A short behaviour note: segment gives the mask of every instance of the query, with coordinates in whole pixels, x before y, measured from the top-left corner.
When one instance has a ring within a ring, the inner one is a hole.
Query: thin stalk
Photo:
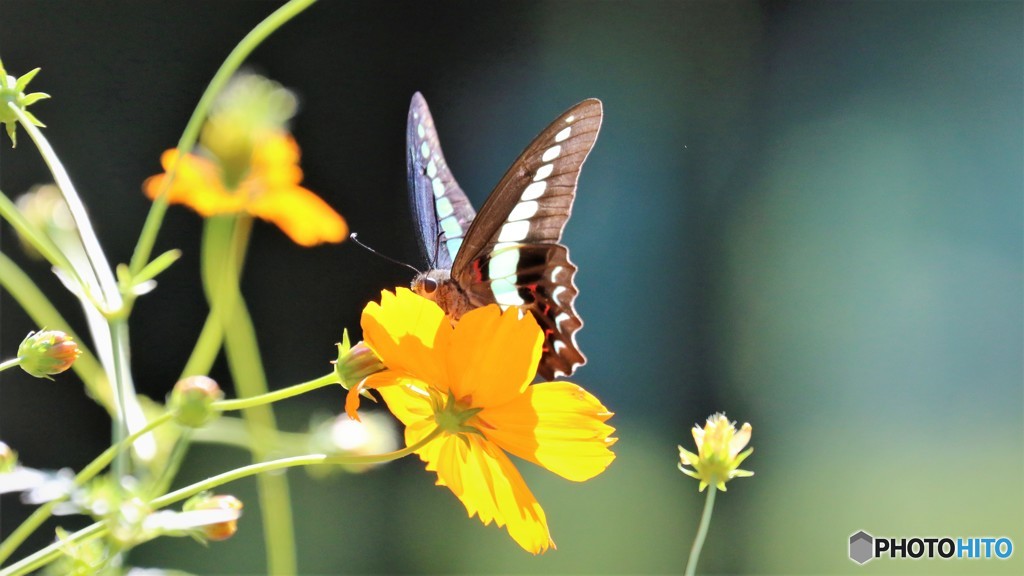
[[[694,576],[698,562],[707,534],[714,506],[715,496],[717,491],[714,484],[708,485],[708,492],[698,532],[693,543],[685,572],[685,576]]]
[[[78,473],[75,477],[73,483],[74,488],[80,487],[93,478],[109,465],[116,455],[126,450],[134,441],[174,418],[172,413],[167,412],[149,422],[146,426],[127,437],[123,441],[108,448]],[[64,496],[49,501],[38,508],[0,544],[0,565],[4,562],[24,541],[50,517],[54,508],[69,497],[70,493]]]
[[[248,476],[299,466],[328,464],[351,465],[375,464],[396,460],[416,452],[438,437],[443,431],[438,427],[417,443],[400,450],[386,454],[361,456],[343,455],[311,454],[274,460],[250,465],[227,472],[182,488],[151,501],[150,506],[155,510],[188,498],[196,494]],[[76,543],[105,535],[107,530],[103,523],[95,523],[68,536],[65,540],[50,545],[44,548],[1,571],[0,576],[21,576],[43,567],[60,556],[65,543]]]
[[[0,371],[3,371],[13,367],[19,366],[24,359],[20,357],[16,357],[6,361],[0,362]]]

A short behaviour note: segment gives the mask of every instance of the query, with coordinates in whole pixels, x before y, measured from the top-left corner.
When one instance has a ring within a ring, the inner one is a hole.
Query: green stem
[[[195,144],[201,127],[215,99],[229,80],[253,50],[271,34],[291,19],[313,4],[316,0],[292,0],[271,14],[249,32],[230,53],[213,77],[196,106],[177,144],[177,148],[182,155],[190,152]],[[161,225],[167,209],[166,193],[175,175],[181,156],[168,170],[164,185],[148,214],[130,262],[130,271],[132,275],[138,274],[149,260]]]
[[[84,206],[60,160],[41,131],[30,121],[23,111],[12,103],[8,103],[8,107],[18,117],[19,123],[25,130],[33,141],[50,170],[56,184],[62,195],[74,221],[87,257],[88,269],[91,273],[88,286],[83,286],[90,298],[98,295],[90,293],[92,288],[98,288],[102,301],[104,315],[120,309],[121,299],[113,273],[90,222]]]
[[[93,478],[105,468],[114,460],[115,456],[129,448],[136,440],[172,419],[174,414],[167,412],[149,422],[144,427],[127,437],[123,441],[108,448],[78,473],[74,479],[74,488],[80,487]],[[16,529],[0,544],[0,565],[4,562],[24,541],[50,517],[54,508],[70,496],[70,492],[63,496],[49,501],[38,508]]]
[[[196,483],[167,494],[150,502],[151,509],[155,510],[188,498],[198,493],[212,489],[224,484],[253,475],[299,466],[328,464],[351,465],[375,464],[396,460],[416,452],[438,437],[443,431],[438,427],[418,442],[401,450],[385,454],[364,456],[344,455],[311,454],[274,460],[245,466]],[[62,542],[57,542],[44,548],[1,571],[0,576],[21,576],[44,566],[59,557],[65,542],[74,543],[104,535],[107,529],[103,523],[95,523],[70,535]]]
[[[333,372],[310,381],[255,396],[229,400],[222,400],[214,403],[213,407],[218,410],[226,412],[227,411],[242,410],[256,407],[297,396],[313,390],[334,384],[340,384],[336,375]]]
[[[66,272],[72,281],[85,292],[87,286],[62,250],[45,234],[28,221],[14,203],[4,194],[0,191],[0,216],[10,224],[26,242],[30,245],[48,262],[55,268]]]
[[[240,291],[239,262],[243,257],[251,228],[251,217],[215,217],[207,219],[203,238],[203,278],[211,304],[211,309],[224,327],[225,349],[228,364],[239,398],[248,398],[267,394],[268,388],[253,323]],[[297,573],[294,540],[294,532],[287,475],[258,475],[257,481],[269,572],[285,576]],[[270,405],[256,404],[242,414],[253,440],[252,451],[254,461],[258,462],[265,459],[276,444],[276,420]]]
[[[0,571],[0,576],[22,576],[33,572],[56,560],[63,552],[64,546],[104,536],[108,533],[108,527],[103,523],[97,522],[79,531],[40,550]]]
[[[180,380],[189,376],[208,374],[220,350],[224,338],[223,328],[219,320],[212,311],[207,317],[191,354],[179,378]]]
[[[190,497],[201,492],[211,490],[219,486],[250,476],[293,467],[324,464],[357,465],[378,464],[393,461],[412,454],[421,449],[439,436],[443,431],[438,427],[418,442],[405,448],[389,453],[374,455],[343,455],[311,454],[277,459],[253,464],[223,473],[182,488],[151,501],[151,508],[159,509]]]
[[[714,506],[716,492],[717,492],[715,485],[711,484],[708,488],[708,492],[699,528],[691,549],[690,555],[685,572],[685,576],[694,576],[701,551],[706,538]]]
[[[10,368],[15,367],[20,365],[23,360],[21,357],[17,357],[0,363],[0,372]]]

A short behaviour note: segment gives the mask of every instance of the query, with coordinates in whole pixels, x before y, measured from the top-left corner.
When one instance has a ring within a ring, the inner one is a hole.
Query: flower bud
[[[81,353],[76,342],[64,332],[55,330],[30,333],[19,346],[18,353],[21,368],[30,375],[40,378],[47,378],[51,375],[59,374],[69,369]]]
[[[185,378],[176,383],[168,401],[169,408],[174,412],[176,421],[183,426],[197,428],[204,426],[220,413],[213,408],[213,403],[223,398],[223,393],[216,381],[206,376],[198,375]]]
[[[183,507],[184,512],[211,511],[223,511],[228,512],[232,519],[211,523],[199,526],[203,533],[208,539],[215,541],[223,541],[234,535],[237,531],[237,520],[240,516],[243,504],[240,500],[231,495],[212,495],[208,493],[201,493],[188,500]]]
[[[8,473],[13,471],[17,465],[18,461],[18,454],[4,442],[0,441],[0,474]]]
[[[375,353],[363,342],[359,342],[354,346],[350,345],[347,331],[345,331],[342,342],[338,344],[338,357],[336,361],[332,361],[335,373],[346,390],[357,384],[368,376],[386,369]]]

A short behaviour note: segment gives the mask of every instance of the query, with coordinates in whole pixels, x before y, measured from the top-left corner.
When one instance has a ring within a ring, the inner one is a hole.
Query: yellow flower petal
[[[262,139],[252,152],[252,157],[232,162],[224,158],[207,159],[196,155],[179,156],[177,149],[164,152],[161,161],[166,173],[147,178],[142,187],[151,199],[158,195],[175,160],[179,160],[175,177],[168,192],[168,202],[186,204],[205,217],[221,214],[247,213],[276,224],[294,241],[304,247],[326,242],[339,243],[347,237],[348,228],[344,219],[316,194],[300,186],[303,171],[298,167],[299,147],[288,133],[278,133]],[[226,178],[225,171],[233,175]]]
[[[539,465],[570,480],[583,481],[591,478],[605,470],[616,457],[609,448],[617,439],[610,437],[615,429],[603,423],[613,415],[594,396],[582,388],[569,382],[556,382],[531,385],[526,392],[514,401],[499,407],[487,408],[477,416],[489,425],[481,428],[485,436],[510,453]]]
[[[423,391],[428,386],[421,381],[406,377],[394,371],[387,371],[370,376],[367,380],[374,379],[378,380],[373,387],[377,388],[390,410],[407,428],[406,433],[407,445],[412,445],[419,441],[434,429],[432,408],[428,395]],[[421,434],[410,434],[409,428],[417,425],[423,422],[427,423],[426,430]],[[386,381],[382,386],[379,381]]]
[[[168,202],[188,205],[205,217],[221,214],[237,213],[245,208],[245,198],[241,195],[232,194],[225,190],[221,184],[219,170],[215,163],[196,155],[189,154],[180,157],[175,177],[167,193]],[[165,184],[166,174],[160,174],[149,178],[143,184],[144,191],[150,199],[155,199]],[[180,156],[176,148],[164,152],[161,157],[161,163],[165,170],[170,170]]]
[[[348,227],[344,219],[316,194],[300,186],[292,186],[284,188],[275,188],[255,197],[246,208],[249,213],[275,224],[296,243],[307,247],[326,242],[335,243],[343,241],[348,236]]]
[[[382,290],[381,303],[377,304],[372,302],[365,307],[361,320],[363,339],[389,369],[415,377],[425,382],[435,383],[448,382],[448,370],[443,355],[436,353],[434,348],[446,349],[452,337],[452,329],[442,310],[434,303],[413,293],[407,288],[397,288],[396,294]]]
[[[298,164],[300,156],[300,150],[297,143],[291,135],[286,133],[276,133],[260,141],[259,145],[254,149],[252,161],[253,171],[259,173],[267,188],[281,187],[286,188],[294,186],[301,182],[303,174]]]
[[[463,503],[470,517],[477,515],[485,525],[495,522],[498,526],[505,526],[512,538],[524,549],[535,554],[541,553],[554,546],[543,510],[510,460],[501,450],[478,436],[470,435],[465,440],[451,435],[431,444],[431,449],[420,453],[420,457],[427,462],[427,469],[438,473],[438,485],[448,486]]]
[[[500,405],[516,398],[534,378],[541,354],[543,342],[543,334],[532,315],[525,313],[521,319],[518,308],[510,308],[502,313],[496,305],[473,309],[461,317],[447,353],[448,364],[451,370],[451,389],[457,398],[472,398],[472,405],[478,407]]]

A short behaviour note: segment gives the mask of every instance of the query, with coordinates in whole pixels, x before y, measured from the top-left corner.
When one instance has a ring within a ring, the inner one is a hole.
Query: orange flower
[[[165,173],[148,178],[143,186],[148,197],[155,199],[165,185],[166,173],[178,160],[177,172],[167,194],[168,202],[188,205],[204,217],[225,214],[246,213],[276,224],[294,241],[304,247],[326,242],[338,243],[347,236],[348,228],[343,218],[313,192],[300,186],[302,171],[298,164],[300,152],[297,144],[290,134],[283,132],[271,132],[254,145],[247,172],[233,184],[229,175],[235,171],[228,169],[227,162],[192,154],[181,157],[177,149],[168,150],[160,157]]]
[[[510,536],[526,550],[538,554],[553,546],[544,512],[506,453],[528,460],[568,479],[581,482],[600,474],[613,460],[614,429],[604,423],[613,415],[591,393],[569,382],[531,384],[542,352],[543,334],[532,315],[522,315],[513,307],[503,313],[496,304],[469,311],[454,328],[436,304],[401,287],[395,294],[383,291],[381,304],[369,303],[362,313],[363,339],[380,357],[387,369],[369,377],[349,392],[346,408],[354,418],[361,388],[377,388],[395,416],[406,425],[405,443],[412,446],[440,427],[442,434],[416,452],[438,476],[437,484],[446,486],[463,502],[470,517],[477,514],[485,525],[506,526]]]

